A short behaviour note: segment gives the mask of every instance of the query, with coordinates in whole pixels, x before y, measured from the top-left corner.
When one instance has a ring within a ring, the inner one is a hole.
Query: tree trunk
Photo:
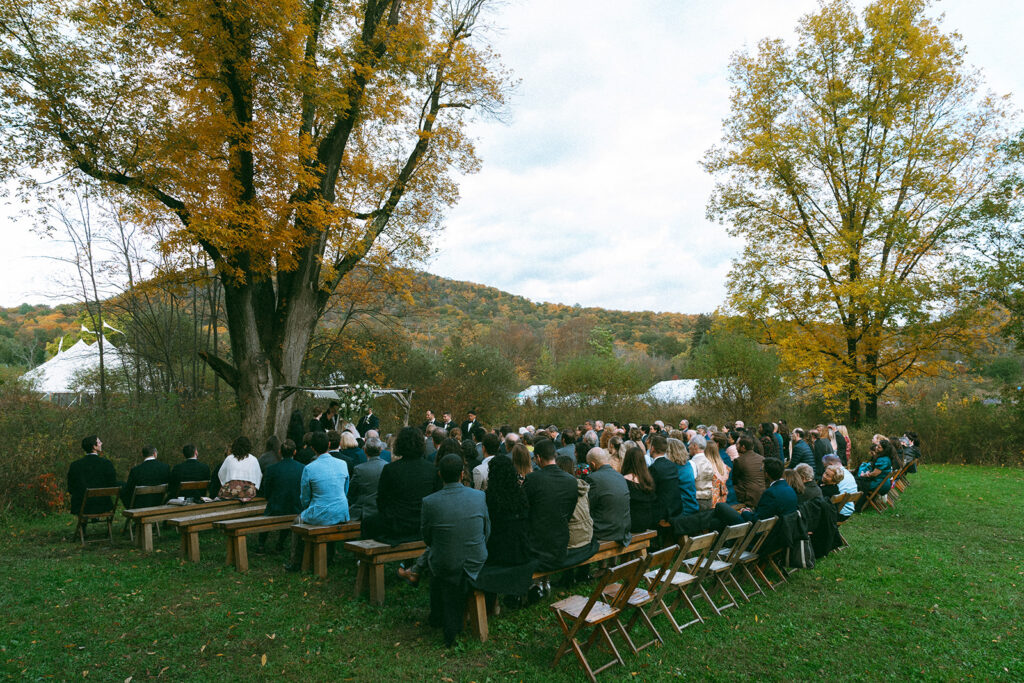
[[[861,403],[859,398],[850,398],[849,403],[849,422],[851,426],[858,426],[861,421]]]

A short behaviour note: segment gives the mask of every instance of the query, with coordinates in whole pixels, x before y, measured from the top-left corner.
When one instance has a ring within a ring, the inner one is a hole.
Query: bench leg
[[[187,559],[194,563],[199,562],[200,558],[199,539],[199,533],[190,531],[184,534],[187,538]]]
[[[301,568],[303,573],[308,572],[312,570],[312,541],[306,538],[303,542],[304,545],[302,563]]]
[[[481,591],[477,590],[473,590],[470,594],[467,603],[467,607],[470,623],[470,630],[474,637],[478,638],[480,642],[486,642],[488,639],[488,619],[485,594]]]
[[[142,523],[140,526],[139,541],[140,545],[140,549],[146,552],[153,552],[153,523]]]
[[[368,586],[368,562],[365,560],[357,560],[357,574],[355,586],[354,597],[358,598],[364,589],[365,590]]]
[[[232,537],[235,563],[235,567],[238,572],[247,572],[249,568],[247,553],[247,536],[240,534]]]
[[[226,542],[226,558],[225,565],[235,565],[235,546],[233,537],[229,534],[225,534]]]
[[[379,605],[383,605],[385,600],[385,565],[380,563],[373,563],[370,569],[369,582],[370,580],[369,593],[370,601],[375,604]]]
[[[314,571],[317,577],[321,579],[326,579],[327,575],[327,543],[318,542],[313,545],[313,553]]]

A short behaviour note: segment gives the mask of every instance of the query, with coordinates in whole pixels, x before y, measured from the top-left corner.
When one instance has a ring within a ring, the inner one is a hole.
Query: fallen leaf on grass
[[[261,667],[265,666],[267,662],[267,656],[268,655],[264,654],[261,657]]]

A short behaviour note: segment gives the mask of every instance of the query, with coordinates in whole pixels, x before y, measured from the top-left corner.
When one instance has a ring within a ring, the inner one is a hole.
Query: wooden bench
[[[645,555],[651,541],[657,537],[657,531],[649,530],[632,535],[629,546],[623,546],[615,541],[605,541],[600,544],[595,554],[582,563],[555,570],[534,572],[532,579],[536,581],[570,569],[586,566],[593,563],[613,558],[627,560],[635,556],[641,556]],[[467,605],[467,616],[470,622],[470,632],[482,642],[486,642],[489,636],[488,617],[485,595],[481,590],[474,590],[469,597]]]
[[[255,516],[215,521],[213,527],[224,531],[226,538],[226,564],[235,566],[236,570],[240,572],[248,572],[247,539],[247,534],[286,530],[291,528],[296,517],[295,513],[285,515]]]
[[[135,509],[137,497],[144,495],[166,494],[168,486],[167,484],[149,486],[137,486],[133,489],[132,494],[126,509]],[[121,532],[128,531],[131,539],[134,543],[134,525],[130,518],[126,518],[124,528]],[[158,523],[155,528],[159,536],[160,529]],[[165,501],[166,495],[161,495],[160,500]]]
[[[242,505],[231,506],[225,509],[203,511],[195,514],[180,514],[167,520],[167,524],[178,529],[181,539],[181,548],[182,556],[192,562],[198,562],[200,558],[199,543],[199,532],[212,529],[215,522],[238,518],[255,516],[261,514],[266,506],[266,500],[257,503],[253,502]]]
[[[195,512],[240,505],[238,500],[218,500],[210,502],[186,505],[163,505],[144,508],[126,509],[121,512],[124,516],[135,521],[139,532],[136,538],[137,543],[141,550],[149,552],[153,550],[153,527],[156,523]]]
[[[319,579],[325,579],[327,575],[327,544],[332,542],[353,540],[359,538],[361,526],[359,520],[340,524],[323,526],[296,523],[291,526],[292,531],[298,535],[304,543],[304,550],[302,564],[302,571],[313,571]]]
[[[365,588],[369,589],[370,602],[380,605],[384,603],[385,593],[384,567],[387,563],[417,558],[424,553],[427,547],[423,541],[414,541],[393,546],[371,539],[349,541],[345,545],[345,549],[355,555],[358,561],[358,566],[354,596],[358,597]]]

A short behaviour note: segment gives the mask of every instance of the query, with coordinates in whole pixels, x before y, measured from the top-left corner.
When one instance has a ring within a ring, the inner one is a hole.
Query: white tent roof
[[[30,382],[37,391],[48,394],[55,393],[67,393],[75,391],[72,387],[77,376],[84,372],[88,372],[99,368],[99,344],[90,345],[81,339],[70,348],[62,351],[46,362],[24,374],[21,378]],[[104,347],[104,358],[106,365],[113,367],[121,364],[121,356],[117,349],[109,343]]]
[[[528,387],[516,395],[516,400],[519,405],[523,405],[529,400],[536,401],[541,395],[548,394],[555,395],[550,385],[535,384]]]
[[[679,379],[658,382],[648,390],[647,395],[653,400],[661,403],[676,404],[685,404],[692,400],[695,396],[698,379]]]

